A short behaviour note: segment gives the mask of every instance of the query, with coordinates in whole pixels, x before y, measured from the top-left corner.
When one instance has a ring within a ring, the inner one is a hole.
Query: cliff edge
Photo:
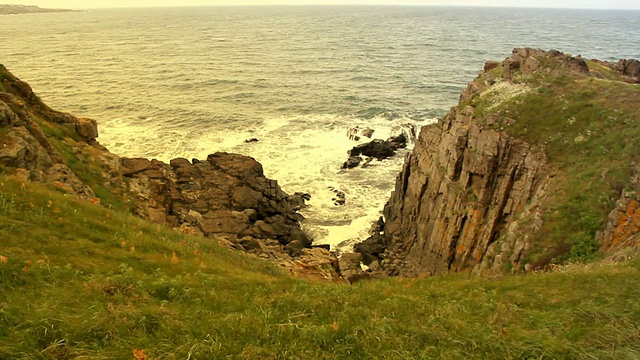
[[[355,248],[356,253],[374,272],[390,275],[417,276],[469,270],[478,273],[496,273],[540,268],[551,263],[596,259],[601,251],[621,251],[640,247],[640,102],[640,61],[622,60],[616,63],[585,59],[556,51],[515,49],[510,57],[501,62],[486,62],[483,72],[463,91],[458,105],[436,124],[424,127],[412,153],[407,156],[393,192],[384,209],[384,223],[379,232]]]
[[[122,158],[110,152],[97,141],[98,126],[96,121],[53,110],[41,101],[28,84],[18,79],[0,64],[0,174],[15,175],[24,181],[52,184],[57,190],[103,206],[134,214],[158,224],[165,225],[185,233],[207,237],[230,249],[243,251],[274,262],[298,275],[331,279],[336,278],[337,258],[326,249],[312,247],[311,240],[301,229],[300,222],[303,218],[298,212],[305,204],[306,194],[287,195],[275,181],[264,176],[262,166],[254,159],[243,155],[218,152],[209,155],[206,160],[173,159],[169,163],[141,158]]]

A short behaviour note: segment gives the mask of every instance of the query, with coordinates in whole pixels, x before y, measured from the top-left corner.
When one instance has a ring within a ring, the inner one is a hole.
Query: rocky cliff
[[[19,5],[0,4],[0,15],[11,15],[26,14],[49,13],[72,12],[78,12],[78,10],[60,9],[53,9],[41,8],[37,6]]]
[[[272,261],[299,275],[326,278],[336,278],[337,259],[325,248],[312,248],[311,241],[300,227],[301,215],[297,213],[304,205],[306,194],[287,195],[275,181],[265,177],[261,165],[252,158],[236,154],[213,153],[204,160],[174,159],[168,164],[156,160],[123,158],[111,153],[97,142],[98,130],[96,121],[56,111],[44,104],[26,83],[16,78],[0,65],[0,171],[4,174],[14,174],[27,181],[53,184],[58,190],[83,198],[96,204],[132,212],[155,223],[166,225],[191,234],[208,237],[231,249],[241,250]]]
[[[460,103],[436,124],[423,128],[412,153],[407,156],[393,192],[384,209],[384,225],[377,234],[355,248],[367,265],[388,275],[416,276],[470,270],[480,273],[528,270],[553,262],[590,259],[598,256],[596,251],[638,246],[639,217],[638,145],[640,141],[640,113],[636,107],[640,102],[640,61],[628,60],[612,63],[584,59],[555,51],[517,49],[504,62],[488,62],[479,77],[469,84],[461,96]]]

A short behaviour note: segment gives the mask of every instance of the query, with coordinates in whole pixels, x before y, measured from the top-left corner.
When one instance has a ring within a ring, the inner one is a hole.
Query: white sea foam
[[[377,219],[402,164],[402,154],[380,162],[374,161],[369,169],[339,170],[350,148],[357,144],[346,137],[347,129],[357,125],[376,129],[375,137],[386,139],[392,127],[404,123],[423,124],[443,114],[457,102],[460,92],[488,59],[501,60],[515,47],[526,46],[557,49],[591,58],[612,59],[637,57],[639,32],[637,12],[577,12],[569,10],[390,7],[317,8],[311,7],[207,7],[189,8],[99,10],[83,13],[4,17],[0,23],[0,60],[9,70],[29,83],[49,106],[81,116],[95,118],[100,125],[100,141],[119,155],[149,157],[167,161],[174,157],[203,158],[216,151],[230,151],[251,155],[262,163],[267,176],[278,180],[287,192],[309,192],[313,197],[304,213],[307,217],[304,227],[320,241],[336,244],[366,236],[370,221]],[[330,187],[346,193],[346,206],[335,206]],[[524,28],[513,12],[526,13],[530,26]],[[258,143],[243,143],[248,138],[259,138]]]
[[[403,129],[409,134],[411,128],[425,124],[425,122],[402,118],[391,121],[381,117],[363,119],[350,116],[328,115],[306,115],[290,117],[279,117],[266,119],[263,125],[234,130],[212,131],[177,130],[167,131],[163,126],[152,123],[137,123],[132,119],[117,119],[111,122],[101,136],[101,142],[117,154],[143,154],[165,161],[178,157],[205,159],[208,154],[217,151],[235,152],[252,156],[262,163],[266,176],[277,180],[284,190],[290,193],[299,192],[309,193],[312,197],[303,213],[307,219],[303,225],[317,243],[330,244],[335,247],[344,242],[351,244],[366,237],[372,222],[377,220],[393,186],[395,177],[401,167],[403,156],[412,146],[400,151],[395,157],[381,161],[373,161],[368,168],[341,169],[342,164],[348,157],[347,153],[353,146],[372,140],[363,136],[359,141],[350,140],[347,135],[348,130],[356,126],[361,129],[370,128],[375,130],[373,138],[385,139]],[[333,188],[346,194],[346,205],[335,205]],[[244,139],[258,138],[258,142],[244,143]]]

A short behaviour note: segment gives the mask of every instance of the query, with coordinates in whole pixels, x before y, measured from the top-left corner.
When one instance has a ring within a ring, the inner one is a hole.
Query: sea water
[[[154,158],[166,161],[176,157],[204,159],[210,152],[225,151],[250,155],[262,163],[267,176],[277,180],[286,192],[308,192],[312,197],[306,210],[304,228],[319,242],[343,247],[366,237],[371,224],[381,215],[403,161],[403,150],[394,158],[372,162],[368,168],[340,169],[350,148],[369,139],[350,140],[346,133],[354,127],[375,129],[374,138],[386,139],[391,134],[432,123],[456,104],[461,90],[481,71],[484,61],[505,59],[514,47],[553,48],[576,55],[607,60],[640,57],[640,11],[557,10],[490,8],[385,6],[301,7],[217,7],[95,10],[79,13],[0,16],[0,62],[16,75],[29,83],[49,106],[81,116],[94,118],[99,121],[100,142],[121,156]],[[346,193],[346,204],[336,206],[334,189]],[[253,137],[260,141],[244,143]]]

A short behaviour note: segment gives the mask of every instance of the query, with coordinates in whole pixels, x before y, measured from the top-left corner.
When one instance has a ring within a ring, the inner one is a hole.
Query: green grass
[[[607,77],[602,79],[566,72],[556,76],[544,75],[534,75],[520,80],[533,90],[509,99],[489,109],[492,104],[490,97],[478,95],[469,102],[476,107],[476,115],[480,116],[491,112],[517,120],[514,124],[496,123],[493,127],[533,144],[547,155],[549,167],[558,174],[548,193],[553,194],[545,204],[544,223],[541,230],[531,236],[534,247],[529,256],[533,265],[543,265],[550,262],[585,261],[599,258],[599,244],[596,239],[597,232],[603,229],[608,215],[623,190],[628,189],[635,165],[640,159],[640,109],[637,105],[640,101],[640,87],[614,80],[614,71],[591,61],[589,65]]]
[[[577,265],[560,272],[487,279],[470,278],[465,274],[419,279],[391,279],[347,284],[311,282],[290,278],[272,264],[221,248],[213,240],[185,236],[125,214],[73,199],[53,187],[22,183],[4,175],[0,179],[0,254],[7,263],[0,262],[0,359],[131,359],[133,349],[144,349],[151,359],[343,359],[347,358],[412,359],[635,359],[640,357],[640,302],[640,263]]]

